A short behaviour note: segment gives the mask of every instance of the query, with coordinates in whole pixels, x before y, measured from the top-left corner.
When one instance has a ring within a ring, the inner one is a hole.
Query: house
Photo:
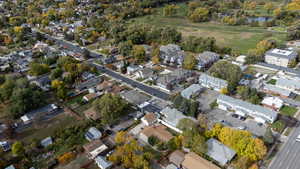
[[[139,106],[148,101],[151,99],[148,95],[143,94],[136,90],[128,90],[130,91],[125,91],[120,94],[122,98],[123,98],[129,102],[130,103],[134,105]]]
[[[84,149],[87,154],[87,156],[89,159],[93,159],[99,155],[101,153],[108,149],[108,147],[100,140],[93,140],[93,141],[88,143],[83,146]]]
[[[219,54],[212,52],[208,51],[204,51],[204,52],[199,54],[197,57],[198,62],[197,67],[197,69],[202,70],[208,68],[215,62],[219,60],[220,56]]]
[[[6,152],[10,150],[11,148],[10,144],[8,143],[10,142],[4,141],[0,141],[0,146],[4,152]]]
[[[126,68],[127,72],[128,75],[132,75],[133,74],[139,70],[142,69],[140,66],[136,65],[131,65]]]
[[[273,123],[277,118],[278,113],[274,111],[264,107],[257,105],[252,104],[245,101],[240,100],[229,96],[223,95],[219,95],[219,96],[217,99],[218,107],[223,110],[228,111],[235,111],[235,113],[241,116],[250,116],[254,118],[254,120],[260,123],[264,123],[266,122]]]
[[[199,95],[204,89],[203,87],[202,87],[198,84],[192,84],[192,85],[182,91],[181,92],[181,96],[187,99],[190,99]]]
[[[98,97],[98,94],[94,93],[88,93],[90,94],[85,94],[87,95],[83,96],[83,100],[87,102],[88,102]]]
[[[38,77],[38,78],[32,81],[31,80],[31,84],[34,84],[41,88],[43,91],[49,91],[51,86],[51,81],[48,75],[46,75],[44,76]]]
[[[45,148],[49,146],[49,145],[53,144],[53,141],[51,137],[48,137],[44,139],[39,143]]]
[[[157,117],[156,114],[152,113],[148,113],[141,118],[142,123],[146,125],[147,126],[149,126],[153,124],[157,121]]]
[[[246,56],[245,55],[241,55],[237,57],[235,61],[237,63],[240,65],[244,65],[246,62]]]
[[[164,46],[164,45],[160,47],[160,57],[166,65],[167,64],[178,65],[182,65],[184,58],[184,51],[181,50],[180,46],[173,44],[169,44]]]
[[[277,95],[283,98],[288,98],[292,96],[292,92],[288,90],[280,88],[274,85],[270,84],[264,84],[263,89],[264,92],[269,94],[276,95]]]
[[[21,121],[22,120],[24,124],[28,124],[29,123],[33,120],[42,116],[43,115],[49,114],[55,112],[59,110],[59,107],[57,105],[53,104],[48,104],[50,105],[47,105],[43,107],[39,108],[25,114],[21,117]]]
[[[176,166],[178,168],[180,168],[183,161],[184,161],[185,155],[182,151],[178,150],[176,150],[170,154],[168,158],[169,159],[169,163],[170,162]]]
[[[172,129],[177,132],[182,133],[182,131],[181,130],[177,128],[177,125],[181,119],[188,118],[194,120],[193,118],[185,116],[183,113],[174,108],[167,107],[162,110],[161,110],[160,114],[162,115],[161,119],[159,119],[159,123],[160,122],[171,129]]]
[[[76,90],[79,92],[81,92],[89,89],[90,88],[94,87],[103,81],[103,78],[100,76],[93,78],[81,83],[78,85],[76,85]]]
[[[17,169],[12,165],[9,166],[4,169]]]
[[[183,81],[192,76],[193,76],[193,72],[189,70],[181,69],[175,69],[175,70],[168,74],[161,75],[156,81],[156,85],[161,88],[168,91],[171,91],[174,86],[179,83]]]
[[[99,139],[102,137],[102,133],[96,128],[94,127],[93,127],[89,128],[89,129],[85,134],[85,138],[89,141],[91,141]]]
[[[82,80],[85,81],[96,77],[96,75],[92,73],[88,72],[83,72],[81,76]]]
[[[94,120],[98,120],[100,118],[100,114],[96,111],[94,107],[92,107],[84,111],[85,117],[88,119]]]
[[[201,157],[195,153],[193,152],[189,152],[191,153],[186,154],[182,163],[182,168],[185,169],[220,169],[220,168],[209,161]]]
[[[154,75],[154,71],[152,69],[148,68],[143,68],[145,69],[138,70],[135,74],[137,78],[148,79],[153,77]]]
[[[207,146],[207,150],[206,155],[207,155],[211,158],[218,162],[221,166],[223,166],[232,160],[233,158],[236,154],[236,152],[232,149],[226,146],[217,140],[212,138],[206,142]]]
[[[298,56],[297,52],[292,50],[284,50],[275,48],[270,50],[265,53],[265,62],[271,64],[278,65],[276,66],[288,67],[292,62],[296,61],[296,59]]]
[[[102,83],[98,84],[96,88],[98,91],[103,91],[101,92],[108,91],[113,87],[114,83],[110,81],[104,80]]]
[[[265,97],[262,102],[262,106],[263,105],[266,107],[270,108],[275,111],[279,111],[283,105],[284,104],[283,100],[282,100],[277,97]]]
[[[199,78],[199,84],[203,86],[204,87],[206,87],[217,91],[221,91],[221,89],[226,88],[227,88],[228,84],[228,82],[222,79],[217,78],[206,74],[202,73]]]
[[[166,143],[167,142],[173,138],[173,135],[168,131],[167,131],[165,126],[163,125],[154,125],[152,126],[148,126],[143,129],[140,133],[139,135],[139,139],[143,141],[148,143],[148,141],[149,137],[154,136],[158,138],[161,141]]]
[[[106,158],[102,156],[97,156],[94,160],[97,165],[100,169],[108,169],[112,167],[113,163],[109,162],[111,161],[106,160]]]
[[[298,77],[294,77],[290,78],[286,77],[281,77],[278,79],[277,80],[275,85],[280,88],[287,90],[288,90],[299,95],[300,93],[300,78]]]

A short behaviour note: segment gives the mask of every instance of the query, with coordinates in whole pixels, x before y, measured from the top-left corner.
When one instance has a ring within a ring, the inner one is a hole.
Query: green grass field
[[[294,107],[288,106],[284,106],[280,109],[280,113],[285,115],[293,117],[294,116],[298,109]]]
[[[183,37],[193,36],[202,37],[215,37],[218,45],[230,47],[244,54],[250,49],[255,48],[256,44],[260,41],[264,39],[275,39],[280,44],[285,43],[285,33],[273,33],[269,32],[266,28],[259,27],[241,26],[230,26],[219,23],[212,22],[198,23],[193,23],[189,21],[186,17],[188,9],[186,4],[182,3],[177,5],[179,6],[177,15],[172,17],[167,17],[163,16],[162,8],[158,8],[154,14],[142,17],[136,18],[130,21],[137,23],[144,23],[160,27],[165,26],[175,27],[179,31],[182,33]]]

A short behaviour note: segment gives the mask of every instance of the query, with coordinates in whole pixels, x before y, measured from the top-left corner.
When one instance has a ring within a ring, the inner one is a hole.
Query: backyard
[[[190,21],[186,18],[188,10],[187,4],[183,3],[178,4],[179,8],[176,16],[170,17],[163,16],[163,12],[162,8],[158,8],[154,14],[142,17],[137,18],[132,22],[139,23],[145,23],[156,26],[168,26],[177,28],[181,32],[184,37],[192,36],[205,37],[213,37],[217,40],[217,44],[221,46],[231,47],[235,50],[244,54],[250,49],[255,47],[258,42],[265,39],[274,39],[280,44],[285,43],[285,33],[272,33],[265,28],[261,27],[239,26],[230,26],[219,23],[214,22],[194,23]]]
[[[284,115],[293,117],[297,111],[298,109],[294,107],[288,106],[284,106],[280,109],[280,113]]]

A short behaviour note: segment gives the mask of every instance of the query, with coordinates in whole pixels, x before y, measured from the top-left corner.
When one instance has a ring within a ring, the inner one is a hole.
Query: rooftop
[[[208,150],[206,154],[210,157],[217,161],[220,165],[224,166],[227,162],[231,161],[231,160],[236,154],[236,152],[230,148],[226,146],[217,140],[212,138],[206,142],[208,147]]]
[[[169,132],[167,131],[165,126],[163,125],[159,125],[155,126],[152,126],[146,127],[140,132],[145,135],[149,138],[151,136],[155,136],[160,140],[164,142],[167,142],[173,138],[173,135]]]
[[[193,152],[191,152],[185,155],[185,157],[184,162],[183,160],[182,166],[186,169],[220,169],[220,168],[207,160],[201,157],[195,153]]]
[[[121,96],[124,98],[129,102],[135,105],[140,105],[147,101],[151,99],[150,97],[144,94],[143,94],[136,90],[130,90],[128,91],[123,92],[122,91]]]
[[[266,55],[269,55],[277,57],[292,59],[296,57],[298,55],[296,51],[289,50],[285,50],[274,48],[276,49],[272,49],[266,52]]]

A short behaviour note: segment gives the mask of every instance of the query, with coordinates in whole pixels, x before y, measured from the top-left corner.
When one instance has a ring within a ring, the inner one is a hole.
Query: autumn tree
[[[160,48],[159,47],[155,47],[152,51],[151,56],[152,54],[152,56],[151,60],[153,64],[159,64],[161,59],[160,58]]]
[[[166,16],[174,16],[177,12],[178,6],[173,4],[169,5],[166,5],[163,9],[163,15]]]
[[[190,70],[194,69],[197,63],[197,60],[196,59],[193,55],[189,54],[190,55],[186,55],[184,59],[183,66],[185,69],[189,69]]]
[[[268,14],[269,13],[274,9],[274,4],[271,2],[269,2],[264,5],[264,9],[267,10]]]
[[[199,7],[197,8],[192,12],[191,13],[189,16],[189,19],[194,22],[204,22],[209,20],[209,13],[210,13],[208,9],[207,8]]]
[[[295,11],[299,11],[300,9],[300,0],[292,0],[289,4],[287,4],[286,8],[288,9],[286,10]]]
[[[29,69],[29,74],[34,75],[32,76],[37,76],[42,75],[46,73],[50,72],[50,67],[48,65],[44,64],[36,63],[34,62],[30,64]]]
[[[25,153],[25,149],[22,143],[18,141],[16,141],[12,146],[12,151],[13,155],[18,156],[23,156]]]
[[[246,57],[246,61],[249,65],[250,64],[258,62],[263,61],[263,57],[264,53],[268,50],[276,47],[276,41],[272,40],[263,40],[259,42],[258,42],[255,49],[250,49],[248,52],[248,56]]]
[[[184,146],[191,149],[194,152],[200,155],[203,155],[207,150],[207,145],[205,141],[205,137],[201,135],[198,129],[197,128],[194,128],[190,129],[184,130],[182,134],[183,138],[183,146]]]

